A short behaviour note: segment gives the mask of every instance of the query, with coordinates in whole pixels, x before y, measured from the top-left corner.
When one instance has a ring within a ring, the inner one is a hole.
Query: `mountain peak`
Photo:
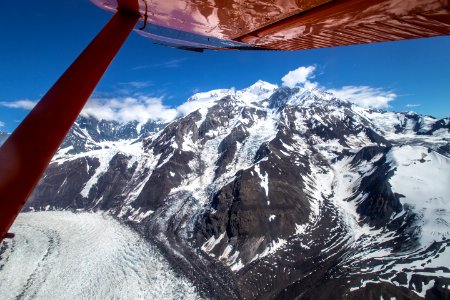
[[[186,102],[198,102],[198,101],[202,102],[206,102],[218,100],[226,96],[235,93],[234,88],[229,88],[231,89],[217,89],[205,92],[200,92],[196,93],[189,98]]]
[[[249,87],[239,91],[235,94],[239,99],[245,103],[249,104],[266,100],[278,89],[278,86],[261,80],[259,80]]]
[[[298,106],[309,107],[313,105],[324,105],[328,106],[331,104],[331,100],[337,106],[350,103],[346,100],[343,100],[338,98],[333,94],[323,90],[315,88],[306,88],[296,87],[292,88],[285,86],[279,88],[270,96],[269,101],[269,106],[272,108],[280,107],[287,104],[293,106]]]
[[[262,80],[258,80],[252,85],[245,89],[246,90],[264,89],[265,90],[274,90],[278,88],[278,85],[267,82]]]

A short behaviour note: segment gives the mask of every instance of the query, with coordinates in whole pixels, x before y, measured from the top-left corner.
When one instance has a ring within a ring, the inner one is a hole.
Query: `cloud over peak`
[[[310,79],[313,79],[316,68],[315,66],[308,66],[306,67],[302,66],[290,72],[289,72],[281,79],[283,84],[283,86],[287,86],[288,87],[293,88],[297,86],[302,86],[306,88],[313,88],[318,87],[316,83],[310,81]]]
[[[153,82],[147,81],[129,81],[131,82],[118,83],[126,89],[122,93],[117,92],[112,97],[110,93],[104,95],[98,94],[90,99],[81,113],[82,116],[93,117],[106,120],[115,120],[121,122],[125,122],[137,121],[143,124],[149,120],[161,121],[165,123],[171,121],[180,116],[186,115],[199,108],[207,106],[210,102],[236,92],[233,88],[229,89],[211,91],[204,93],[197,93],[184,103],[177,106],[165,105],[163,97],[153,97],[144,95],[140,93],[134,93],[128,89],[138,89],[151,86]],[[282,85],[290,88],[299,87],[308,89],[319,88],[323,90],[334,94],[337,98],[344,99],[366,108],[389,108],[390,102],[396,100],[397,94],[391,91],[380,88],[368,86],[355,86],[351,85],[330,89],[319,84],[318,82],[314,81],[316,68],[315,66],[301,66],[296,69],[289,72],[282,78]],[[0,101],[0,106],[16,109],[21,109],[30,110],[36,105],[37,101],[26,99],[14,101]],[[269,86],[275,90],[278,86],[259,81],[255,84],[244,91],[253,87],[257,89],[260,85]],[[407,104],[406,107],[415,107],[419,104]]]
[[[394,92],[385,90],[380,88],[375,88],[367,86],[346,86],[336,89],[329,89],[326,91],[333,93],[337,97],[341,99],[347,100],[365,108],[377,108],[375,109],[388,108],[389,106],[389,102],[393,101],[397,96]]]
[[[397,94],[391,91],[388,91],[381,88],[376,88],[368,86],[354,86],[350,85],[339,88],[330,89],[319,85],[319,83],[312,81],[315,77],[316,66],[302,66],[287,73],[282,79],[283,85],[291,88],[298,87],[303,87],[309,89],[320,87],[322,89],[333,94],[338,98],[346,100],[366,108],[375,108],[379,109],[384,108],[388,108],[390,102],[396,99]]]
[[[169,122],[176,118],[179,112],[174,108],[169,107],[163,104],[162,98],[149,97],[145,96],[139,96],[137,97],[113,98],[95,98],[90,100],[86,105],[81,114],[83,116],[89,117],[88,116],[106,120],[115,120],[121,122],[126,122],[137,121],[143,123],[151,119],[163,122]]]

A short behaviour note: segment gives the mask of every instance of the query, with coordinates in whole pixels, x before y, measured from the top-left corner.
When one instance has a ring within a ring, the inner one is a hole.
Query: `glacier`
[[[77,213],[58,211],[51,212],[34,212],[20,214],[11,230],[16,233],[16,237],[3,243],[0,249],[0,299],[9,299],[201,299],[193,285],[185,278],[175,272],[155,246],[151,245],[137,234],[111,217],[104,214],[92,213]]]

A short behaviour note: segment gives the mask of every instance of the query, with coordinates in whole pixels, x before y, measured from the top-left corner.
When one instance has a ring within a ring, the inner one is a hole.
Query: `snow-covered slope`
[[[27,210],[53,210],[58,209],[107,212],[133,227],[162,250],[169,261],[193,280],[205,296],[224,299],[287,298],[301,297],[314,299],[383,297],[411,298],[449,293],[443,285],[450,282],[449,191],[450,119],[438,119],[409,112],[401,113],[364,109],[322,90],[281,87],[261,81],[243,90],[228,89],[196,94],[178,109],[186,114],[167,125],[156,124],[143,135],[138,134],[136,125],[128,125],[129,140],[119,125],[91,120],[80,120],[53,161],[40,184],[28,202]]]
[[[34,212],[20,215],[12,229],[16,234],[15,239],[4,244],[0,252],[0,294],[2,299],[200,299],[193,285],[186,279],[175,274],[158,250],[129,229],[107,216],[98,214],[61,212]]]
[[[388,154],[388,159],[394,169],[394,175],[390,181],[393,191],[402,195],[401,202],[405,210],[412,210],[417,214],[420,231],[420,241],[422,245],[428,246],[435,242],[450,239],[450,159],[447,157],[420,146],[404,146],[393,148]]]

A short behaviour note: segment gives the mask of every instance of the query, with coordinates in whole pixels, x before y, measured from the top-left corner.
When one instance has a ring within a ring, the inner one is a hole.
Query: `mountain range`
[[[154,121],[121,123],[86,117],[78,118],[27,204],[24,211],[59,210],[106,212],[132,228],[159,248],[174,268],[192,280],[203,296],[216,299],[381,299],[445,299],[449,298],[450,269],[450,118],[439,119],[410,112],[394,112],[364,108],[319,89],[279,87],[263,81],[259,81],[244,90],[225,89],[196,94],[187,101],[201,107],[168,123]]]

